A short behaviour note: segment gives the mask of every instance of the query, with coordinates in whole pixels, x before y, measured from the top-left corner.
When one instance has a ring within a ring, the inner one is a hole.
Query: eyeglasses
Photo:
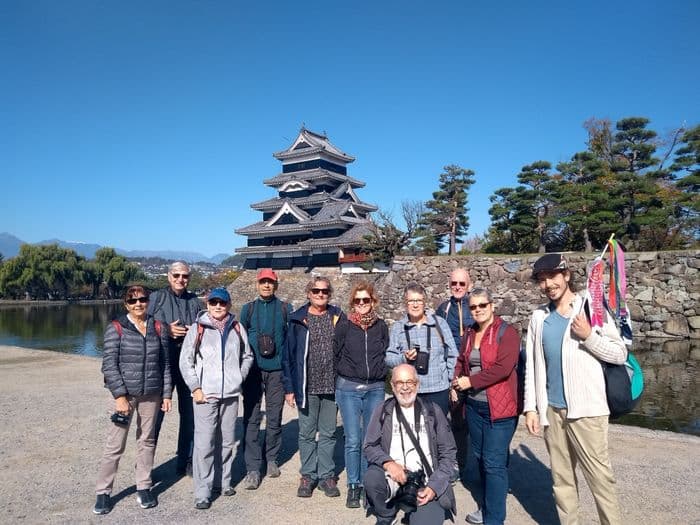
[[[408,299],[405,301],[409,304],[422,304],[424,303],[424,299]]]
[[[451,281],[450,284],[453,287],[458,287],[456,286],[462,287],[466,287],[467,282],[457,281]]]
[[[392,385],[397,388],[405,387],[414,388],[418,384],[416,380],[408,380],[404,381],[392,381]]]
[[[171,274],[174,279],[178,279],[181,278],[186,280],[190,278],[190,274],[184,273],[173,273]]]
[[[469,308],[471,311],[475,311],[478,307],[478,309],[483,309],[487,307],[487,306],[491,304],[491,302],[485,302],[487,303],[482,303],[470,305]]]
[[[373,300],[369,297],[362,297],[360,298],[354,298],[353,300],[353,304],[357,305],[364,304],[370,304]]]
[[[219,299],[210,299],[212,300],[208,300],[208,305],[213,306],[226,306],[228,303],[226,301]]]
[[[325,295],[329,295],[330,293],[330,289],[326,288],[313,288],[310,290],[312,294],[316,295],[320,294]]]
[[[276,284],[276,281],[273,280],[268,278],[263,278],[258,281],[258,283],[262,285],[266,285],[267,284],[272,285]]]
[[[126,300],[125,302],[130,305],[134,305],[138,302],[139,303],[144,304],[149,302],[149,298],[147,297],[140,297],[136,298],[131,298]]]

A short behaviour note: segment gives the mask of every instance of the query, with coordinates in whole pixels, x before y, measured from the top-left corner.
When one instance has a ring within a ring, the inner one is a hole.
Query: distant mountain
[[[114,248],[117,253],[126,257],[159,257],[169,260],[183,260],[191,263],[203,261],[218,264],[229,256],[229,254],[218,253],[212,257],[207,257],[199,252],[164,250],[125,250],[118,248]],[[48,239],[34,244],[40,245],[55,244],[61,247],[73,250],[80,255],[89,259],[94,258],[95,252],[104,246],[96,244],[72,241],[66,241],[58,239]],[[0,233],[0,252],[6,260],[17,255],[22,244],[27,244],[26,242],[9,233]]]
[[[20,246],[25,243],[20,239],[8,233],[0,233],[0,254],[3,254],[4,259],[8,259],[17,255],[19,252]]]

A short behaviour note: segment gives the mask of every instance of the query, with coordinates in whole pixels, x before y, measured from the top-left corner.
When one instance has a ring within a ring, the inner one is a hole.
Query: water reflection
[[[125,310],[122,304],[110,304],[88,305],[69,304],[56,306],[36,306],[28,305],[0,308],[0,344],[51,350],[94,356],[101,355],[102,349],[104,329],[111,320]]]
[[[700,435],[700,411],[698,407],[700,396],[697,371],[700,359],[700,340],[675,340],[671,341],[662,339],[636,338],[634,342],[634,352],[644,371],[645,377],[645,391],[635,412],[619,420],[623,423],[659,429]]]
[[[626,424],[700,435],[700,394],[698,386],[698,363],[700,359],[700,340],[684,340],[676,341],[636,338],[634,352],[645,372],[645,391],[638,407],[633,413],[616,421]],[[123,311],[121,303],[92,305],[39,306],[0,307],[0,344],[53,350],[84,355],[100,356],[102,352],[103,333],[108,322]]]

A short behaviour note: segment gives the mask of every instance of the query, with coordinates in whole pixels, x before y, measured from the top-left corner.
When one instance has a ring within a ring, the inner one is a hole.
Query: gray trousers
[[[148,489],[152,486],[151,473],[153,467],[155,451],[155,430],[156,416],[160,409],[162,399],[160,395],[151,395],[147,396],[127,396],[131,411],[131,417],[127,426],[118,425],[111,422],[99,467],[96,485],[96,494],[111,494],[119,463],[125,448],[131,422],[135,419],[137,427],[136,433],[137,447],[135,470],[136,490]],[[114,400],[110,406],[114,412]]]
[[[299,432],[298,441],[301,465],[300,474],[313,480],[321,480],[335,476],[335,465],[333,457],[336,439],[336,426],[337,408],[334,395],[321,395],[307,394],[307,407],[299,410],[298,416]],[[318,441],[315,440],[318,432]]]
[[[195,425],[193,457],[193,475],[195,500],[209,499],[214,486],[221,487],[223,491],[231,485],[232,468],[234,456],[235,442],[235,424],[238,411],[238,396],[222,399],[211,399],[204,403],[198,404],[193,402],[193,409]]]

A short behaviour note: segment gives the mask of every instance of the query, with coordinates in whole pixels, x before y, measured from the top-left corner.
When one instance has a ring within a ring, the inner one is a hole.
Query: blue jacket
[[[307,383],[306,370],[308,358],[308,345],[309,341],[307,321],[309,302],[291,314],[288,325],[286,345],[282,358],[283,381],[285,393],[294,393],[297,406],[301,408],[306,408],[306,389]],[[334,325],[345,315],[340,308],[334,305],[328,305],[328,310]]]
[[[461,301],[453,297],[439,305],[435,312],[435,314],[445,319],[453,335],[457,349],[461,350],[462,341],[460,335],[459,308],[461,302],[462,314],[462,319],[463,335],[474,322],[470,313],[469,304],[469,294],[465,294]]]

